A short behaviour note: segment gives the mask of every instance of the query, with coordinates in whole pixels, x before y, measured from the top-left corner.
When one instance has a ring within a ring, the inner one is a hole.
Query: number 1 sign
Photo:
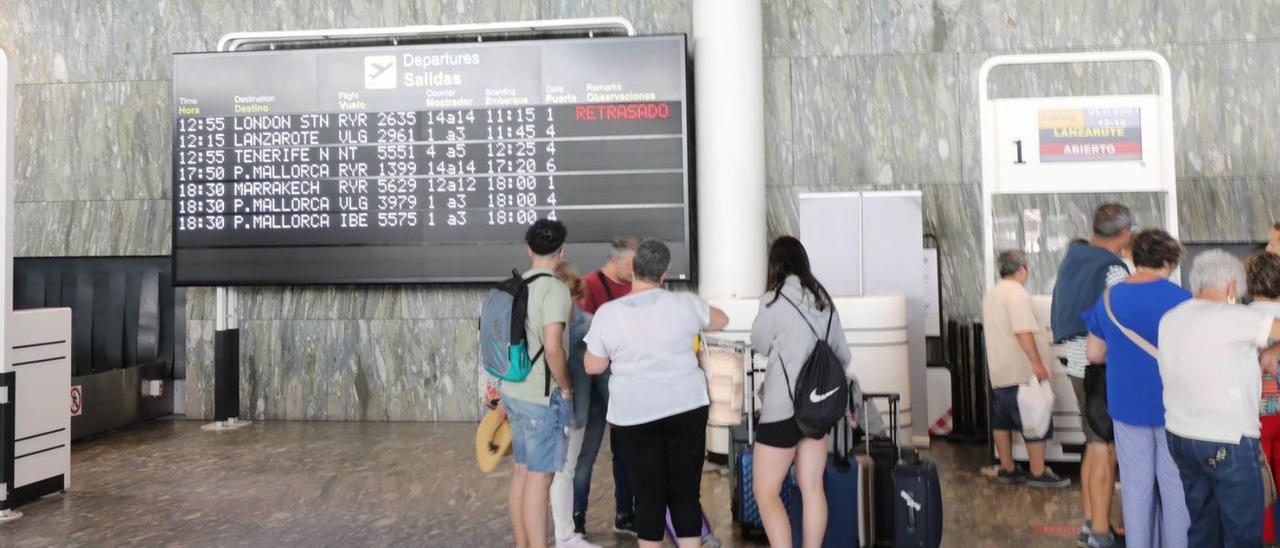
[[[985,283],[994,284],[994,239],[993,196],[1005,195],[1115,193],[1158,193],[1164,195],[1164,228],[1176,237],[1178,229],[1170,72],[1166,59],[1151,51],[1124,52],[1092,52],[996,56],[987,60],[978,73],[981,126]],[[1004,67],[1013,71],[1021,66],[1075,63],[1117,63],[1150,62],[1159,69],[1158,93],[1104,96],[1012,97],[989,98],[988,77],[993,68]]]

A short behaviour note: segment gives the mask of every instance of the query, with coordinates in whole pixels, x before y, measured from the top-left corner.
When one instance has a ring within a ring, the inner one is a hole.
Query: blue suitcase
[[[764,527],[754,495],[752,485],[752,454],[751,449],[748,445],[738,456],[738,475],[736,479],[735,490],[734,520],[739,526],[741,532],[745,535],[759,535],[764,533]],[[796,491],[793,475],[789,473],[783,484],[780,495],[784,506],[788,508],[789,512],[794,503],[792,493]]]
[[[859,534],[864,506],[870,501],[859,501],[864,494],[864,486],[860,484],[860,476],[866,475],[854,457],[852,431],[847,422],[842,420],[833,431],[833,451],[828,457],[828,462],[823,473],[823,483],[827,501],[828,519],[822,548],[852,548],[867,545]],[[803,501],[797,485],[791,497],[792,503],[789,512],[794,546],[803,546]]]
[[[765,530],[753,492],[752,481],[753,455],[751,450],[755,440],[754,425],[755,374],[762,371],[751,369],[747,375],[748,381],[747,385],[746,403],[748,411],[745,423],[746,435],[745,440],[731,439],[733,458],[730,471],[732,477],[731,490],[731,512],[733,520],[738,526],[743,535],[761,535]],[[792,504],[791,495],[794,490],[794,477],[789,473],[782,486],[781,495],[784,506],[790,508]]]

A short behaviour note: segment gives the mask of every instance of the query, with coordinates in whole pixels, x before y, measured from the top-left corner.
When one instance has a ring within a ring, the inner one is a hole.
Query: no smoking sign
[[[78,385],[70,386],[70,412],[71,416],[81,416],[83,409],[83,402],[82,387]]]

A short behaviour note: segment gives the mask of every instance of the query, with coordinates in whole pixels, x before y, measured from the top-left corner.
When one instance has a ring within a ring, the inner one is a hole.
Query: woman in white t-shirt
[[[587,336],[586,371],[592,375],[611,370],[607,421],[616,428],[635,487],[636,527],[641,547],[658,548],[664,538],[664,517],[668,507],[680,548],[693,548],[701,545],[702,517],[700,502],[700,485],[709,402],[706,381],[695,354],[694,339],[702,331],[719,331],[729,323],[726,315],[696,295],[663,290],[671,253],[663,242],[648,239],[640,244],[633,261],[634,280],[630,294],[599,307]]]

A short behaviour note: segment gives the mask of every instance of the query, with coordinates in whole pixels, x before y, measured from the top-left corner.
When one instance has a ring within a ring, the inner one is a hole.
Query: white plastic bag
[[[1048,380],[1041,381],[1033,377],[1029,382],[1018,386],[1017,399],[1022,426],[1022,433],[1024,438],[1041,439],[1047,434],[1051,424],[1054,405],[1054,396],[1051,384]]]

